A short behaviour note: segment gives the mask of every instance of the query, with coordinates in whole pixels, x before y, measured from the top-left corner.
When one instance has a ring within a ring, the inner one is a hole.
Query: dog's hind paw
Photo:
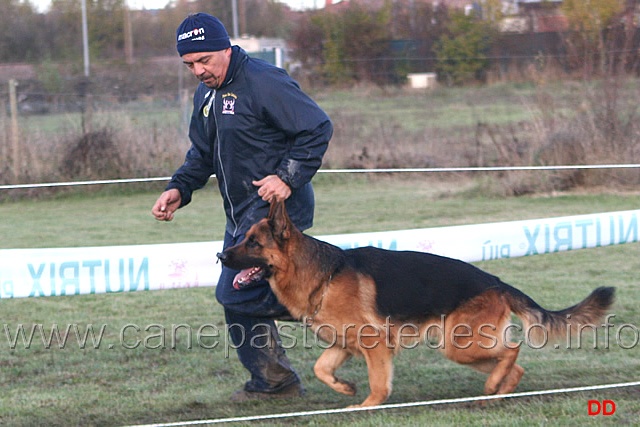
[[[338,392],[347,395],[352,396],[356,395],[357,391],[357,386],[353,383],[349,382],[339,379],[332,385],[333,389]]]

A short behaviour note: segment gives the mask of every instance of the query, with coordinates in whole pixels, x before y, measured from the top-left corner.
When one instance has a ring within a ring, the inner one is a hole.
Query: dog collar
[[[311,314],[307,316],[304,316],[304,327],[310,327],[314,324],[315,317],[319,312],[321,310],[323,301],[327,291],[329,285],[332,280],[334,273],[331,273],[327,281],[314,290],[311,294],[309,298],[310,305],[311,305],[311,301],[316,294],[322,289],[322,292],[319,301],[315,306]]]

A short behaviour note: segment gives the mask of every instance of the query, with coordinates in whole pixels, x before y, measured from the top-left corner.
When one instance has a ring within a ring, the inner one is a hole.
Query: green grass
[[[148,103],[141,103],[131,102],[123,108],[122,104],[113,104],[111,110],[94,111],[94,120],[98,123],[108,123],[117,128],[122,126],[123,117],[128,117],[127,124],[133,126],[141,132],[146,132],[160,125],[167,125],[177,127],[181,125],[182,116],[178,108],[174,106],[161,106]],[[61,113],[26,116],[19,116],[19,124],[22,129],[36,130],[48,135],[67,132],[72,129],[77,129],[81,127],[82,119],[81,113],[75,112],[71,113]]]
[[[108,426],[223,418],[337,408],[360,402],[367,393],[366,368],[362,360],[352,360],[341,371],[342,376],[356,382],[360,391],[356,398],[338,395],[313,377],[312,366],[321,349],[295,346],[287,352],[304,380],[308,395],[299,401],[232,404],[227,399],[247,379],[232,349],[227,356],[222,333],[218,347],[210,348],[216,338],[198,337],[198,329],[224,331],[224,317],[210,287],[137,293],[1,300],[3,330],[0,339],[0,424],[16,426]],[[319,176],[316,187],[316,219],[312,235],[452,225],[635,209],[640,205],[639,194],[570,194],[502,199],[474,197],[474,185],[463,181],[453,183],[420,177],[408,179]],[[24,200],[0,203],[1,248],[90,246],[210,240],[221,238],[224,227],[220,200],[213,184],[197,193],[191,205],[179,212],[172,223],[158,223],[151,217],[150,208],[161,190],[131,194],[111,190],[100,194],[63,196],[49,200]],[[482,405],[465,403],[265,421],[259,425],[496,425],[636,425],[640,415],[637,387],[513,399]],[[634,244],[480,263],[476,264],[523,290],[548,309],[563,308],[578,301],[596,286],[607,285],[618,287],[613,331],[625,324],[640,324],[640,245]],[[631,328],[619,334],[625,349],[618,345],[613,332],[608,350],[601,334],[595,350],[588,339],[581,348],[536,350],[523,347],[519,360],[526,372],[518,392],[640,380],[640,356]],[[444,359],[425,346],[401,353],[396,360],[394,391],[388,403],[438,400],[481,395],[485,376]],[[91,324],[97,334],[103,325],[105,331],[99,346],[89,343],[81,349],[73,330],[64,348],[43,343],[38,333],[28,349],[20,339],[15,349],[9,347],[19,325],[43,325],[46,339],[53,326],[77,325],[81,336]],[[616,415],[607,417],[587,417],[587,401],[609,399],[617,403]],[[187,325],[182,327],[172,335],[173,325]],[[296,339],[302,340],[301,332],[296,328]]]
[[[351,90],[343,92],[319,93],[312,95],[331,117],[340,115],[350,120],[357,120],[367,127],[376,128],[382,116],[386,122],[394,123],[411,131],[421,131],[427,126],[446,130],[463,126],[475,126],[478,121],[502,124],[531,119],[531,109],[526,107],[532,103],[536,91],[535,87],[519,88],[513,85],[498,87],[456,88],[443,88],[431,92],[394,90],[390,91],[374,87],[367,88],[362,92]],[[127,125],[141,132],[148,132],[150,128],[180,127],[185,113],[180,110],[180,106],[148,102],[135,102],[109,105],[108,100],[92,113],[95,124],[110,124],[115,130]],[[61,113],[20,117],[21,128],[46,134],[65,133],[72,129],[80,129],[82,120],[80,113]],[[187,107],[187,119],[191,113],[191,103]],[[127,117],[125,124],[122,117]]]
[[[535,88],[519,89],[513,86],[506,87],[450,88],[443,88],[428,92],[418,91],[403,92],[401,97],[398,92],[386,92],[380,89],[370,88],[360,94],[356,89],[345,92],[332,92],[328,95],[317,94],[318,104],[326,110],[330,117],[347,117],[353,125],[359,123],[374,130],[379,129],[381,120],[387,125],[391,123],[408,131],[422,131],[426,128],[436,128],[447,132],[456,128],[470,126],[475,127],[479,121],[500,124],[531,120],[532,116],[530,107],[534,102]]]
[[[418,174],[403,179],[397,176],[377,177],[366,177],[354,175],[340,176],[322,174],[316,178],[316,219],[310,233],[316,235],[392,230],[538,218],[634,209],[640,204],[640,194],[595,193],[587,195],[571,194],[541,195],[516,198],[482,197],[472,181],[428,179]],[[93,195],[80,194],[60,196],[52,200],[21,200],[0,202],[0,248],[27,248],[119,245],[221,240],[224,234],[224,217],[221,200],[215,181],[211,181],[204,189],[194,193],[193,203],[177,212],[175,221],[164,223],[156,222],[151,215],[151,208],[163,188],[163,184],[155,184],[153,192],[127,192],[126,188],[108,187]]]

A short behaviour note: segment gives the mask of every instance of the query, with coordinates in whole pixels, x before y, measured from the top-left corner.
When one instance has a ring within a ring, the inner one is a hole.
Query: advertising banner
[[[211,286],[215,286],[221,267],[216,258],[216,253],[222,251],[222,241],[206,242],[120,246],[36,249],[0,249],[0,298],[10,298],[75,295]],[[529,220],[393,231],[319,236],[315,237],[345,249],[366,246],[374,246],[386,249],[428,252],[472,262],[525,256],[638,242],[638,218],[640,210],[624,211]]]

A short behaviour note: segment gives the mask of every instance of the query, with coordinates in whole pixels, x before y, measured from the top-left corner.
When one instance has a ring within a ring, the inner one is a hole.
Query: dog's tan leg
[[[524,374],[524,368],[514,363],[513,367],[509,373],[504,379],[501,384],[498,390],[497,394],[505,394],[513,392],[516,388]]]
[[[471,367],[489,375],[485,383],[484,392],[489,395],[513,392],[524,373],[524,369],[515,364],[519,353],[519,347],[508,343],[506,333],[508,329],[510,314],[510,308],[504,303],[504,299],[493,292],[488,292],[470,301],[449,315],[445,329],[448,340],[444,351],[445,355],[451,360]]]
[[[385,346],[382,342],[378,342],[374,349],[362,350],[367,365],[370,389],[370,395],[359,405],[354,405],[351,407],[362,407],[379,405],[385,402],[392,392],[393,368],[393,350]]]
[[[351,354],[343,349],[336,347],[332,347],[325,350],[318,359],[314,367],[314,372],[318,379],[336,391],[343,394],[350,395],[356,395],[356,386],[352,383],[342,380],[335,376],[335,371],[344,363],[351,358]]]

